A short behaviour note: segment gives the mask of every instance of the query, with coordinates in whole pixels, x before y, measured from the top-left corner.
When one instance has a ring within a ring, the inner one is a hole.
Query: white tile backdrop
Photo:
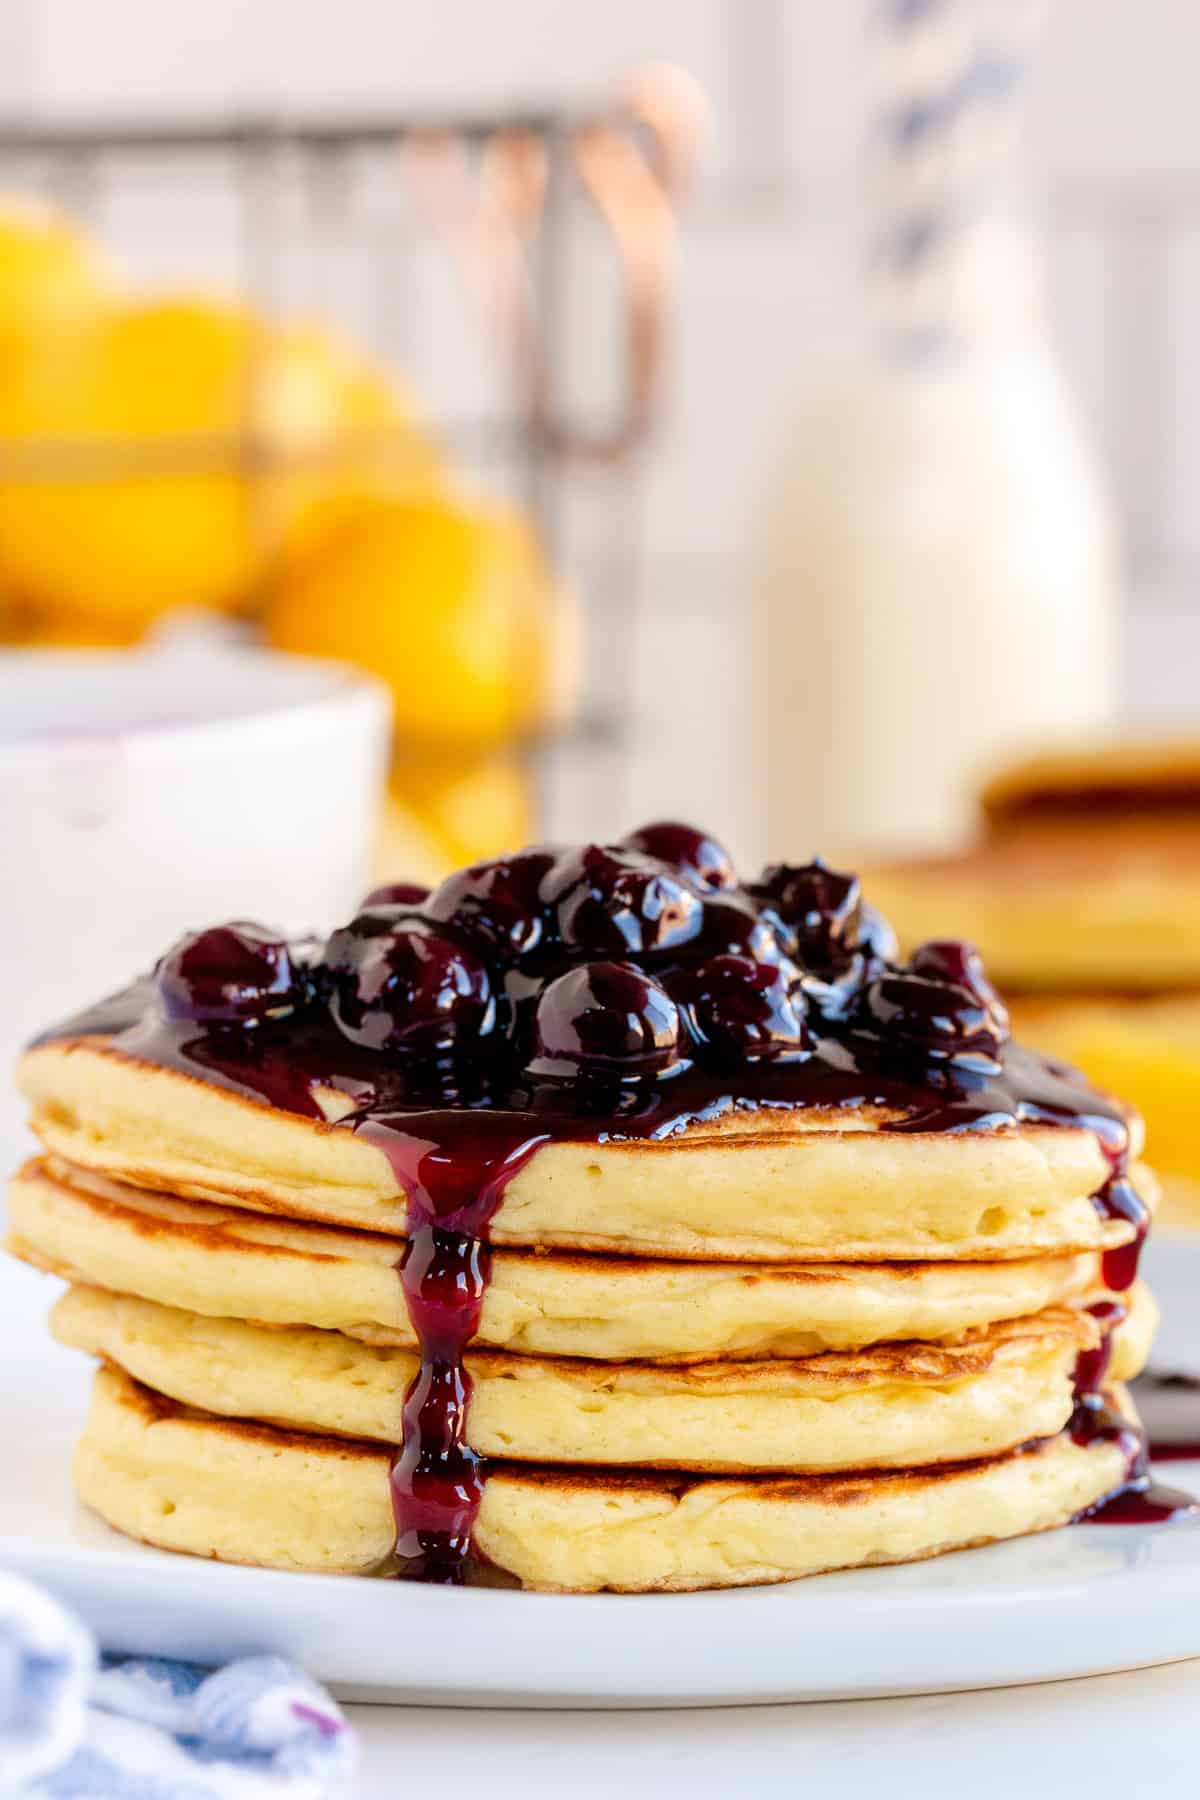
[[[623,783],[588,784],[589,822],[600,830],[636,810],[687,807],[732,830],[739,811],[740,569],[747,515],[782,412],[816,358],[844,333],[855,289],[866,0],[440,0],[38,0],[9,0],[0,9],[0,109],[48,114],[365,108],[596,97],[628,65],[662,57],[689,67],[713,98],[716,132],[706,177],[689,219],[671,409],[645,475],[641,619],[631,647],[638,718],[635,757]],[[1133,713],[1190,711],[1196,704],[1200,639],[1194,595],[1200,555],[1200,347],[1200,110],[1196,103],[1200,7],[1187,0],[1056,0],[1033,85],[1030,164],[1046,232],[1048,283],[1061,344],[1120,504],[1130,554],[1126,703]],[[104,209],[104,227],[143,266],[169,274],[220,267],[233,242],[219,193],[192,195],[185,221],[170,197],[135,183]],[[444,405],[461,408],[490,376],[443,270],[429,257],[417,269],[420,303],[385,323]],[[583,281],[578,328],[602,343],[597,283]],[[583,534],[602,557],[607,515],[583,508]],[[353,251],[343,245],[339,294],[354,288]],[[565,784],[559,807],[579,810],[583,789]]]

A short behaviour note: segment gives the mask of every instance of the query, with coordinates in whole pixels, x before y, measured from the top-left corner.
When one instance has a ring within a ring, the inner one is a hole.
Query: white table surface
[[[1200,1660],[1128,1674],[981,1693],[825,1704],[628,1713],[533,1713],[355,1706],[348,1709],[362,1740],[362,1765],[351,1791],[356,1800],[393,1800],[400,1794],[486,1795],[488,1800],[547,1795],[662,1797],[837,1795],[837,1800],[979,1800],[983,1796],[1068,1799],[1078,1796],[1195,1796],[1200,1755]]]

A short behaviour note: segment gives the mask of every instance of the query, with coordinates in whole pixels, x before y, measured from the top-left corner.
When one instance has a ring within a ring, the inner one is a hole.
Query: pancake
[[[472,1384],[466,1426],[469,1447],[484,1456],[517,1461],[734,1473],[916,1467],[993,1455],[1062,1430],[1073,1411],[1075,1359],[1100,1341],[1098,1325],[1086,1312],[1053,1310],[970,1334],[957,1345],[894,1344],[806,1359],[661,1367],[471,1352],[465,1362]],[[56,1339],[115,1364],[133,1378],[176,1401],[205,1411],[297,1429],[398,1444],[403,1397],[420,1369],[416,1353],[365,1345],[336,1333],[216,1320],[95,1289],[74,1288],[59,1301],[50,1318]],[[1114,1345],[1114,1379],[1139,1373],[1140,1360]]]
[[[1196,1121],[1200,1114],[1200,996],[1144,997],[1049,994],[1020,1001],[1012,1007],[1016,1028],[1031,1042],[1088,1070],[1091,1078],[1128,1096],[1146,1118],[1163,1191],[1163,1218],[1166,1223],[1200,1223],[1200,1146],[1197,1142]]]
[[[1007,1262],[777,1265],[764,1267],[496,1250],[476,1341],[482,1346],[540,1355],[681,1362],[719,1357],[807,1356],[894,1340],[953,1338],[975,1328],[1093,1296],[1101,1280],[1095,1254]],[[20,1258],[70,1279],[210,1316],[334,1329],[368,1342],[410,1346],[416,1341],[396,1271],[395,1238],[288,1221],[131,1188],[51,1160],[27,1164],[9,1186],[9,1249]]]
[[[497,1468],[487,1480],[474,1532],[476,1553],[528,1588],[553,1591],[670,1591],[779,1581],[838,1568],[901,1562],[1058,1526],[1096,1505],[1125,1479],[1125,1454],[1111,1442],[1079,1447],[1065,1433],[1027,1451],[936,1471],[721,1480],[672,1475]],[[82,1500],[118,1530],[164,1548],[272,1568],[365,1574],[387,1572],[395,1533],[387,1450],[211,1417],[177,1405],[109,1369],[100,1371],[74,1467]]]
[[[1143,993],[1179,985],[1200,986],[1200,829],[1187,847],[1166,845],[1157,827],[1118,827],[1111,823],[1076,834],[1019,832],[982,842],[961,854],[877,865],[864,873],[873,897],[886,912],[906,949],[931,938],[961,936],[978,945],[1000,990],[1127,990]]]
[[[962,854],[888,863],[863,872],[873,901],[885,910],[905,947],[939,937],[966,937],[981,949],[993,980],[1004,990],[1150,991],[1200,984],[1200,739],[1196,737],[1071,746],[1032,757],[999,770],[980,795],[987,832]]]
[[[1129,1241],[1134,1227],[1101,1217],[1089,1198],[1109,1174],[1099,1143],[1087,1128],[1026,1125],[988,1132],[882,1131],[889,1117],[882,1109],[792,1112],[765,1108],[693,1123],[671,1138],[595,1143],[553,1141],[536,1150],[509,1183],[489,1229],[494,1243],[702,1259],[757,1261],[990,1260],[1099,1249]],[[19,1067],[19,1084],[33,1106],[32,1125],[50,1152],[83,1167],[153,1190],[398,1235],[406,1228],[406,1199],[386,1156],[376,1143],[336,1125],[270,1107],[172,1068],[145,1063],[99,1039],[64,1039],[28,1051]]]
[[[981,790],[980,805],[992,829],[1044,820],[1074,823],[1089,817],[1127,813],[1171,815],[1200,828],[1200,739],[1195,734],[1171,737],[1133,737],[1112,741],[1059,746],[1010,763],[997,771]]]

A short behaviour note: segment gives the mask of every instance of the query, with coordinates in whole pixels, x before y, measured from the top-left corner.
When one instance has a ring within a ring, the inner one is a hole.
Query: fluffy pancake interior
[[[467,1418],[468,1442],[486,1456],[536,1462],[753,1472],[920,1466],[990,1455],[1060,1431],[1071,1414],[1076,1355],[1098,1341],[1098,1327],[1086,1313],[1054,1310],[972,1334],[956,1345],[899,1344],[793,1361],[650,1366],[473,1352],[467,1359],[473,1387]],[[174,1400],[215,1413],[389,1443],[398,1442],[402,1399],[419,1366],[414,1352],[368,1346],[337,1333],[208,1319],[123,1296],[79,1287],[56,1305],[51,1324],[58,1340],[104,1358]]]
[[[597,1144],[554,1142],[540,1148],[512,1180],[490,1228],[495,1243],[699,1259],[769,1261],[991,1260],[1094,1249],[1128,1240],[1131,1227],[1102,1219],[1089,1200],[1108,1174],[1099,1144],[1088,1130],[1032,1126],[982,1133],[885,1133],[867,1112],[799,1115],[769,1111],[732,1113],[664,1140]],[[100,1041],[69,1039],[27,1053],[18,1074],[34,1108],[33,1124],[52,1153],[85,1167],[165,1192],[391,1233],[404,1231],[405,1203],[383,1151],[347,1130],[253,1103],[192,1076],[138,1062]]]
[[[479,1343],[521,1353],[623,1360],[691,1360],[718,1357],[805,1356],[895,1340],[951,1338],[978,1327],[1091,1296],[1100,1284],[1095,1254],[995,1263],[824,1264],[767,1267],[497,1250],[484,1303]],[[375,1342],[411,1345],[415,1340],[396,1273],[397,1245],[393,1238],[285,1220],[139,1190],[62,1164],[29,1163],[9,1187],[10,1248],[19,1256],[71,1279],[208,1315],[335,1329]]]
[[[1064,1524],[1117,1488],[1124,1475],[1124,1455],[1112,1444],[1077,1447],[1065,1433],[1030,1451],[937,1471],[727,1480],[500,1468],[487,1481],[474,1536],[477,1553],[527,1586],[545,1590],[680,1590],[785,1580],[834,1568],[904,1561]],[[394,1531],[386,1450],[212,1418],[174,1405],[112,1370],[101,1370],[74,1466],[81,1499],[117,1528],[153,1544],[228,1561],[326,1572],[379,1573],[389,1566]]]

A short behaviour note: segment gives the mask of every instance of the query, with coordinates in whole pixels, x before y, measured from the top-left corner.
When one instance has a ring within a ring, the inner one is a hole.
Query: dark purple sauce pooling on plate
[[[1075,1371],[1075,1405],[1068,1429],[1073,1441],[1082,1447],[1109,1443],[1124,1453],[1125,1480],[1102,1504],[1089,1510],[1083,1522],[1099,1524],[1160,1524],[1195,1515],[1200,1509],[1191,1495],[1159,1484],[1152,1479],[1146,1432],[1114,1406],[1105,1388],[1113,1347],[1113,1335],[1128,1314],[1121,1300],[1096,1303],[1089,1310],[1100,1326],[1101,1336],[1096,1348],[1079,1353]],[[1132,1284],[1137,1265],[1134,1258],[1133,1271],[1122,1284],[1109,1280],[1109,1286],[1117,1291]]]
[[[1005,1011],[968,945],[929,943],[899,965],[888,927],[860,898],[856,880],[816,864],[768,868],[758,882],[741,888],[720,845],[683,825],[649,826],[619,846],[532,850],[460,873],[422,899],[418,889],[378,898],[325,945],[293,945],[245,923],[185,937],[146,979],[59,1028],[51,1037],[105,1034],[124,1054],[198,1076],[257,1102],[312,1118],[328,1117],[328,1089],[342,1096],[337,1128],[359,1132],[386,1153],[407,1206],[407,1239],[397,1266],[420,1353],[420,1370],[404,1401],[402,1445],[391,1472],[399,1574],[447,1584],[462,1580],[487,1471],[465,1435],[471,1387],[463,1356],[477,1330],[489,1274],[488,1229],[509,1185],[544,1143],[661,1139],[740,1110],[882,1110],[895,1133],[1001,1131],[1029,1123],[1093,1131],[1110,1171],[1094,1202],[1102,1217],[1133,1226],[1129,1244],[1104,1252],[1104,1280],[1116,1292],[1132,1284],[1150,1215],[1130,1182],[1126,1116],[1071,1069],[1010,1042]],[[1072,1434],[1080,1444],[1116,1438],[1127,1450],[1128,1475],[1113,1506],[1152,1509],[1140,1440],[1102,1399],[1108,1336],[1122,1308],[1105,1314],[1105,1349],[1080,1357]]]

